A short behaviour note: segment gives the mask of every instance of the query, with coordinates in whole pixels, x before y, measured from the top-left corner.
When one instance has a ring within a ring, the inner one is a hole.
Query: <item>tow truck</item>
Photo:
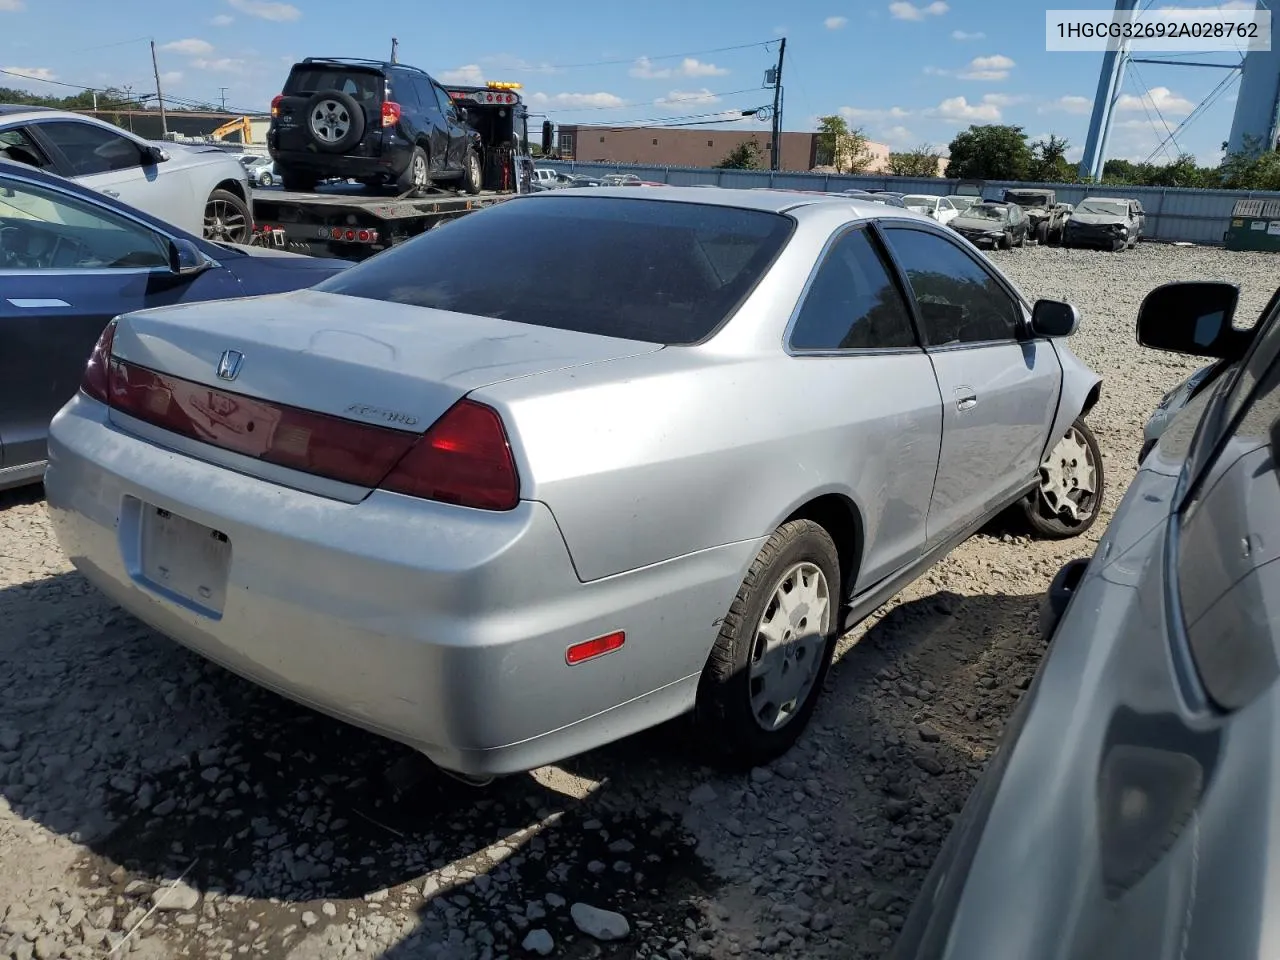
[[[448,188],[434,188],[423,196],[372,196],[366,187],[345,181],[318,186],[314,192],[292,192],[268,189],[253,192],[254,244],[312,255],[358,261],[419,235],[437,225],[531,191],[533,163],[528,141],[527,106],[519,92],[520,83],[491,81],[483,86],[447,86],[449,97],[467,110],[467,123],[480,133],[483,147],[483,190],[473,196]]]

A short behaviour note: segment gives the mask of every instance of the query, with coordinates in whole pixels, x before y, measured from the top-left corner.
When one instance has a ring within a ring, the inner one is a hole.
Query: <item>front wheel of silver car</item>
[[[840,595],[840,562],[835,544],[823,526],[807,519],[786,522],[768,540],[751,566],[724,620],[700,681],[696,713],[702,744],[717,756],[737,765],[754,766],[769,762],[788,750],[805,728],[818,699],[832,656],[839,620]]]
[[[1081,535],[1093,525],[1099,515],[1104,493],[1104,473],[1101,453],[1095,435],[1081,417],[1076,420],[1066,434],[1051,450],[1040,466],[1038,488],[1024,500],[1024,511],[1030,525],[1040,536],[1052,539],[1063,539]]]
[[[252,236],[252,218],[248,205],[239,196],[224,189],[214,189],[207,200],[204,213],[203,234],[207,240],[245,244],[249,243]]]

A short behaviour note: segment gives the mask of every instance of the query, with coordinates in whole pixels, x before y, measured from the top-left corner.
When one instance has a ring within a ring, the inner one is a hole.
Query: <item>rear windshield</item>
[[[782,214],[692,203],[609,197],[550,197],[512,200],[446,223],[319,284],[317,290],[614,337],[672,345],[696,343],[714,331],[750,292],[789,238],[794,222]]]
[[[284,93],[288,95],[308,95],[323,91],[336,90],[347,94],[358,100],[377,100],[381,98],[384,85],[384,80],[381,74],[369,71],[321,66],[295,67],[286,83]]]

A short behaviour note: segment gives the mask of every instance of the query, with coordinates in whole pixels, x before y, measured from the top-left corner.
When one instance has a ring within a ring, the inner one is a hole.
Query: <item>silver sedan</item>
[[[837,637],[1006,508],[1015,505],[1044,536],[1074,536],[1094,523],[1103,494],[1102,457],[1084,419],[1102,384],[1065,346],[1079,319],[1070,305],[1044,300],[1033,306],[971,245],[924,216],[878,204],[796,193],[656,187],[642,192],[588,189],[524,196],[450,222],[301,293],[125,314],[106,330],[87,368],[82,391],[53,420],[46,488],[56,533],[72,562],[112,599],[165,634],[247,678],[336,717],[415,747],[444,769],[478,778],[549,764],[692,711],[707,746],[733,763],[764,763],[790,747],[812,713]]]

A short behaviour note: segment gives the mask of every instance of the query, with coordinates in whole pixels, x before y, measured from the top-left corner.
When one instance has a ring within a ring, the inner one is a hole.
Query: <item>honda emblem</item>
[[[216,374],[218,378],[229,381],[234,380],[238,375],[243,359],[243,354],[234,350],[225,350],[222,355],[216,368]]]

